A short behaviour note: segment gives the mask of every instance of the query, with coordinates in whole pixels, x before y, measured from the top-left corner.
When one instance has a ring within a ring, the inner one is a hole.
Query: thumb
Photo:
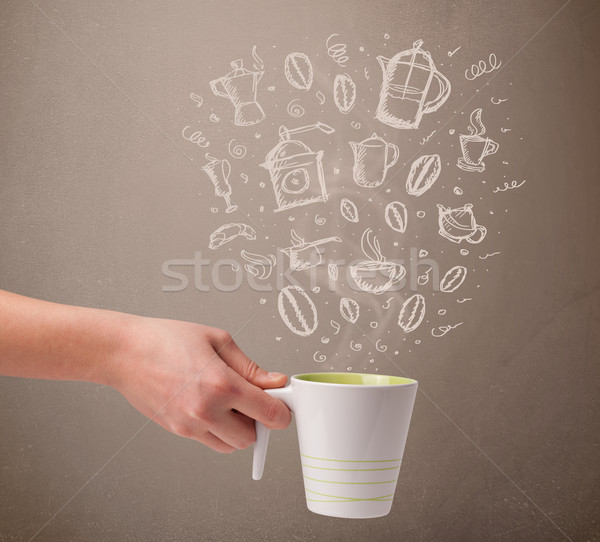
[[[228,366],[239,374],[250,383],[263,389],[283,387],[287,381],[287,375],[275,372],[267,372],[245,355],[232,339],[227,344],[218,351],[219,355]]]

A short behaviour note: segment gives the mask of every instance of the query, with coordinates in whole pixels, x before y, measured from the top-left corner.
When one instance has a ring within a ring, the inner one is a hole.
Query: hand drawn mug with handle
[[[307,506],[312,511],[322,515],[346,518],[370,518],[384,516],[390,511],[406,441],[418,383],[412,379],[393,376],[351,373],[313,373],[293,376],[285,388],[264,390],[285,403],[295,415]],[[254,446],[253,469],[252,476],[256,481],[262,478],[270,430],[256,422],[257,440]]]
[[[349,142],[354,154],[353,179],[357,185],[362,187],[373,188],[380,186],[384,181],[386,177],[388,169],[392,167],[397,161],[399,157],[399,149],[395,144],[387,142],[382,138],[373,133],[371,137],[359,142]]]

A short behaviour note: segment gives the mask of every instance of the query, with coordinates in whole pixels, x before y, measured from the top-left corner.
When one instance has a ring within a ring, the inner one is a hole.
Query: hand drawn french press
[[[228,98],[235,107],[234,122],[235,126],[247,126],[257,124],[265,118],[265,114],[261,106],[257,101],[257,86],[265,71],[251,71],[244,68],[242,59],[239,59],[232,62],[233,71],[218,79],[209,82],[214,94],[218,96]]]
[[[413,43],[413,48],[398,53],[390,59],[382,56],[377,57],[383,71],[383,79],[380,91],[380,98],[376,113],[376,118],[385,124],[394,128],[405,129],[418,128],[423,115],[434,112],[446,101],[450,94],[451,86],[447,78],[437,70],[429,52],[422,49],[423,40],[418,40]]]

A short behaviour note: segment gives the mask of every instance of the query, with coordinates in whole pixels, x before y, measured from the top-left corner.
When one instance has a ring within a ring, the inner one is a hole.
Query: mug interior
[[[328,372],[326,373],[312,373],[296,375],[291,378],[295,379],[310,382],[326,384],[331,384],[361,386],[398,386],[416,384],[418,381],[408,378],[395,376],[375,374]]]

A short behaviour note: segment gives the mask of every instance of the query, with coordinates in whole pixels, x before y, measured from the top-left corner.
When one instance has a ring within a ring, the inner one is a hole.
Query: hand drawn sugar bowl
[[[423,41],[419,39],[413,43],[413,48],[398,53],[390,59],[382,56],[377,57],[383,71],[383,81],[381,86],[379,103],[376,112],[376,118],[385,124],[394,128],[405,129],[418,128],[423,115],[437,110],[447,99],[450,93],[451,85],[447,78],[436,69],[430,53],[421,48]]]
[[[260,165],[269,171],[278,208],[274,211],[276,212],[316,202],[326,202],[328,198],[325,183],[322,163],[323,151],[313,152],[307,145],[300,141],[291,139],[291,135],[315,130],[319,130],[327,134],[332,134],[335,130],[331,127],[319,122],[315,124],[288,130],[285,126],[281,126],[279,131],[280,141],[267,155],[265,161]]]
[[[234,122],[235,126],[247,126],[257,124],[265,118],[265,114],[261,106],[257,101],[257,86],[265,71],[250,71],[244,68],[242,59],[231,62],[233,70],[224,76],[210,82],[211,89],[215,95],[229,99],[235,107]]]

